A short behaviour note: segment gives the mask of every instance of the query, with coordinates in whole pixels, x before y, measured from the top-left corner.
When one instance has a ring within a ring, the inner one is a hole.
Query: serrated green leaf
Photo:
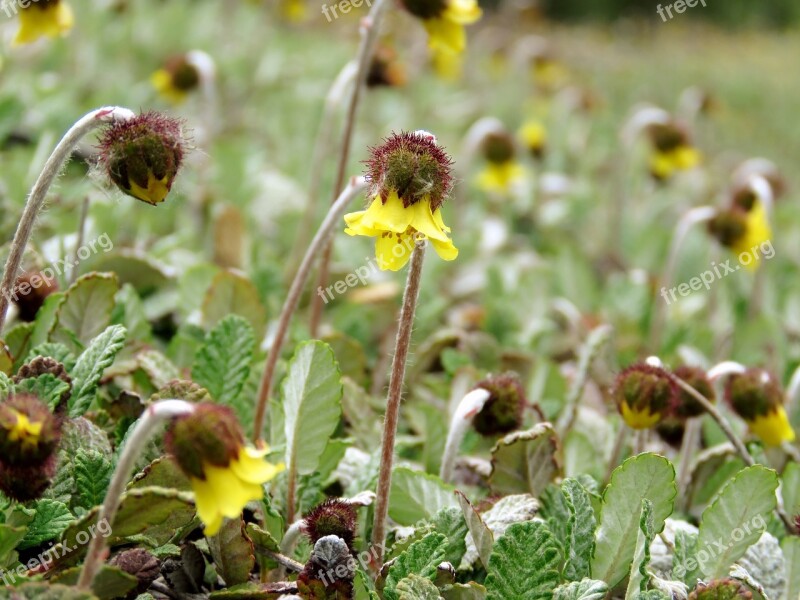
[[[113,466],[108,456],[94,449],[79,449],[75,457],[74,466],[74,474],[77,491],[76,498],[77,504],[87,510],[102,503],[113,472]]]
[[[757,541],[764,532],[770,513],[775,509],[777,502],[776,491],[778,484],[778,477],[775,471],[756,464],[741,471],[723,487],[718,496],[703,513],[699,528],[697,559],[702,573],[710,577],[721,577],[727,575],[729,567],[746,552],[747,548]]]
[[[569,515],[567,522],[566,540],[567,544],[565,549],[566,561],[563,573],[565,578],[569,581],[577,581],[588,576],[590,572],[590,564],[595,542],[596,520],[589,493],[576,479],[566,479],[562,484],[562,490]]]
[[[72,372],[73,390],[68,409],[69,416],[73,418],[83,415],[90,407],[95,397],[96,390],[103,373],[113,362],[117,354],[123,347],[127,334],[126,329],[119,325],[112,325],[95,338],[94,338],[84,352],[79,356]]]
[[[13,381],[4,373],[0,372],[0,400],[4,400],[12,393],[15,388]]]
[[[75,357],[67,347],[63,344],[52,342],[45,342],[31,349],[26,358],[25,362],[30,362],[38,356],[50,357],[63,364],[67,371],[71,371],[75,364]]]
[[[26,534],[27,530],[27,526],[13,526],[9,524],[0,524],[0,569],[6,569],[18,560],[18,554],[15,550],[18,544],[22,541]]]
[[[446,600],[486,600],[487,591],[484,586],[473,581],[466,584],[457,583],[443,587],[440,591],[442,597]]]
[[[431,521],[435,531],[444,535],[447,537],[447,543],[444,560],[455,566],[459,565],[466,550],[466,545],[465,538],[468,532],[468,528],[462,511],[456,507],[449,507],[442,509],[436,513]]]
[[[238,315],[229,315],[220,321],[208,334],[204,344],[198,352],[192,370],[193,381],[206,388],[216,402],[229,406],[235,409],[239,418],[245,421],[250,415],[252,402],[248,402],[246,407],[241,406],[240,395],[250,372],[255,346],[255,338],[253,330],[248,321]]]
[[[383,592],[385,600],[400,600],[397,589],[397,585],[400,581],[413,574],[433,581],[439,564],[443,562],[447,543],[446,537],[438,533],[430,533],[422,539],[414,543],[402,554],[396,560],[390,568],[386,578],[386,583]]]
[[[457,506],[453,487],[449,486],[433,475],[403,467],[399,467],[393,470],[389,506],[389,516],[400,525],[411,526],[419,521],[429,519],[440,510],[447,507]]]
[[[674,544],[675,548],[673,556],[672,568],[673,578],[683,582],[691,589],[695,587],[702,574],[699,569],[696,558],[698,537],[697,534],[685,531],[676,531]]]
[[[80,350],[87,345],[109,326],[117,292],[119,291],[119,282],[115,274],[109,273],[90,273],[80,277],[70,287],[64,295],[56,310],[56,317],[50,332],[50,341],[60,342],[71,348]]]
[[[478,512],[467,498],[462,492],[457,491],[456,494],[458,500],[471,536],[482,564],[486,569],[491,554],[494,541],[494,536]]]
[[[441,597],[437,588],[431,580],[419,576],[412,573],[398,583],[396,589],[398,600],[439,600]]]
[[[800,598],[800,537],[794,536],[788,536],[782,540],[781,546],[785,562],[786,588],[785,598],[789,599],[794,598]]]
[[[13,367],[15,372],[21,365],[31,346],[34,323],[19,323],[5,333],[4,340],[13,359]]]
[[[24,549],[36,546],[46,541],[57,538],[75,519],[68,507],[63,502],[47,499],[41,499],[35,503],[35,517],[28,526],[28,530],[19,548]]]
[[[209,550],[216,566],[219,574],[228,586],[232,586],[244,583],[249,580],[250,575],[255,563],[254,544],[244,531],[242,519],[226,519],[217,535],[207,538]]]
[[[653,520],[653,505],[651,501],[643,498],[638,533],[632,565],[625,597],[626,600],[635,600],[641,592],[645,591],[648,578],[647,570],[650,560],[650,546],[655,536]]]
[[[658,534],[663,528],[665,519],[672,513],[677,492],[674,467],[666,458],[650,453],[644,453],[628,459],[615,469],[604,493],[599,525],[596,536],[595,548],[591,564],[591,578],[604,581],[614,588],[628,574],[633,557],[638,535],[642,501],[646,499],[652,501],[654,530]]]
[[[496,493],[501,495],[527,493],[538,497],[561,470],[557,457],[558,446],[557,437],[551,423],[539,423],[528,431],[511,433],[497,443],[492,452],[492,470],[489,480],[490,487]]]
[[[561,585],[554,591],[553,600],[602,600],[606,595],[608,591],[608,587],[606,582],[585,578],[579,581],[576,581]]]
[[[511,525],[504,535],[497,540],[489,562],[485,584],[488,600],[507,600],[511,598],[518,600],[550,600],[560,580],[559,569],[562,558],[559,546],[546,524],[540,521],[531,521]]]
[[[52,411],[59,403],[63,394],[71,388],[70,384],[58,378],[54,375],[50,373],[45,373],[34,378],[28,378],[24,379],[15,385],[17,391],[27,392],[35,395],[47,404]]]
[[[162,353],[152,349],[147,349],[137,354],[136,359],[140,366],[147,374],[151,382],[157,390],[167,385],[171,382],[180,379],[181,374],[177,367]]]
[[[58,308],[65,294],[61,292],[55,292],[47,297],[42,305],[37,312],[34,323],[34,327],[31,339],[31,346],[34,347],[47,343],[49,335],[55,321]]]
[[[301,475],[313,473],[317,468],[321,456],[340,421],[342,388],[341,377],[333,352],[328,345],[318,341],[310,341],[299,345],[287,368],[287,373],[282,386],[282,405],[284,412],[284,430],[286,441],[286,458],[287,470],[290,475],[293,471]]]

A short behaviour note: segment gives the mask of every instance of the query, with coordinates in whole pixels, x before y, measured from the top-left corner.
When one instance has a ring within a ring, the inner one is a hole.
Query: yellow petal
[[[702,159],[702,156],[698,150],[690,146],[680,146],[673,151],[673,160],[676,167],[681,170],[688,170],[694,168],[700,164]]]
[[[650,159],[650,172],[656,177],[660,179],[667,179],[673,174],[676,168],[670,154],[659,152],[655,152]]]
[[[66,34],[74,25],[74,15],[70,6],[65,1],[43,7],[33,5],[19,11],[20,28],[13,42],[15,46],[31,43],[43,36],[56,37]]]
[[[633,429],[647,429],[656,425],[660,418],[660,413],[651,414],[648,409],[640,410],[631,408],[626,402],[621,403],[621,414],[626,424]]]
[[[749,263],[742,262],[746,269],[753,271],[757,269],[760,262],[761,255],[756,253],[761,246],[771,240],[772,232],[767,213],[764,205],[761,201],[756,200],[747,215],[745,223],[745,233],[732,245],[732,249],[739,255],[744,253],[755,254],[751,259]]]
[[[524,168],[518,163],[514,161],[507,161],[503,163],[495,163],[489,162],[484,170],[478,177],[478,184],[480,188],[489,191],[504,192],[508,191],[515,182],[523,178],[524,174]]]
[[[440,258],[447,261],[451,261],[458,257],[458,251],[451,240],[444,241],[430,240],[433,246]]]
[[[352,236],[360,235],[372,237],[380,235],[380,231],[364,225],[363,222],[366,211],[357,211],[359,212],[349,213],[344,216],[345,221],[347,225],[344,232]]]
[[[546,139],[546,130],[542,123],[537,121],[529,121],[523,125],[519,133],[520,137],[525,145],[531,149],[539,149],[544,146]]]
[[[430,48],[435,51],[443,50],[458,53],[462,53],[466,46],[466,34],[463,26],[457,22],[447,18],[441,17],[423,20],[423,22],[429,37],[428,43]]]
[[[272,464],[268,462],[263,458],[268,450],[257,450],[248,447],[241,452],[237,460],[231,461],[230,468],[238,478],[245,482],[261,485],[271,480],[285,468],[282,463],[276,464]]]
[[[167,184],[168,178],[156,179],[152,173],[148,173],[148,183],[147,188],[143,188],[130,179],[129,183],[130,187],[129,193],[138,199],[153,205],[163,202],[169,192],[169,188]]]
[[[174,85],[172,74],[164,69],[159,69],[151,75],[151,83],[158,93],[169,101],[175,104],[181,104],[187,99],[187,93]]]
[[[750,429],[761,441],[770,446],[778,446],[785,442],[793,442],[795,439],[795,433],[790,424],[783,406],[781,406],[764,416],[759,416],[755,420],[747,423]]]
[[[376,243],[376,257],[378,265],[381,270],[387,270],[398,271],[406,265],[409,260],[415,244],[413,236],[385,233],[377,238]]]
[[[443,18],[448,19],[459,24],[466,25],[474,23],[480,19],[482,15],[482,11],[479,6],[477,0],[449,0],[448,5],[443,14]]]
[[[447,226],[445,224],[443,220],[441,212],[441,208],[437,208],[433,213],[433,218],[435,223],[438,228],[445,232],[450,233],[451,229]]]
[[[437,47],[432,50],[432,64],[438,76],[447,81],[457,81],[461,78],[463,71],[463,57],[461,53],[455,52],[447,48],[441,48]]]
[[[448,241],[448,236],[437,224],[433,216],[429,198],[425,197],[420,201],[410,206],[408,210],[412,211],[411,227],[431,239],[443,241]]]
[[[382,202],[380,196],[376,197],[365,212],[361,219],[361,224],[367,228],[379,231],[385,231],[403,234],[408,228],[411,222],[413,215],[413,211],[406,208],[396,191],[391,191],[385,203]]]

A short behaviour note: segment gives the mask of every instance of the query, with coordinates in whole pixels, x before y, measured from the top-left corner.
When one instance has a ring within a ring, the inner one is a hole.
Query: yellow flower
[[[656,425],[659,421],[661,417],[661,413],[651,413],[648,408],[639,409],[631,408],[626,402],[622,402],[620,406],[620,412],[626,424],[633,429],[648,429]]]
[[[70,6],[66,2],[59,0],[35,0],[25,8],[20,8],[20,26],[16,36],[13,41],[14,47],[34,42],[43,36],[54,38],[66,34],[74,26],[74,15]]]
[[[463,71],[463,58],[461,54],[453,52],[448,49],[442,48],[433,49],[431,58],[434,69],[437,75],[443,80],[452,82],[457,81],[461,78]]]
[[[524,123],[519,132],[519,136],[525,146],[535,157],[540,158],[543,151],[547,140],[547,134],[545,126],[539,120],[531,120]]]
[[[430,197],[425,197],[407,207],[399,197],[396,190],[391,190],[385,202],[378,196],[371,203],[367,210],[355,212],[344,216],[347,226],[345,233],[352,236],[361,235],[376,238],[376,257],[380,269],[396,271],[402,268],[408,261],[418,239],[429,239],[437,253],[442,259],[450,261],[457,257],[458,250],[447,235],[451,229],[443,223],[440,207],[432,211]]]
[[[522,165],[513,160],[500,163],[488,162],[483,172],[478,175],[478,184],[481,189],[491,192],[508,192],[516,182],[524,178],[525,172]]]
[[[301,22],[306,19],[307,11],[304,0],[282,0],[281,5],[281,13],[287,21],[297,23]]]
[[[750,429],[764,444],[771,446],[778,446],[785,442],[794,442],[796,436],[783,406],[779,406],[774,410],[762,416],[757,416],[753,421],[746,421]]]
[[[218,532],[223,522],[223,518],[235,518],[240,516],[243,509],[248,502],[262,499],[264,492],[262,485],[277,476],[284,468],[284,464],[273,465],[262,458],[270,451],[266,447],[259,450],[248,447],[242,447],[237,458],[231,460],[227,467],[221,467],[210,464],[203,464],[204,479],[189,477],[195,496],[196,506],[198,515],[205,527],[204,532],[206,536],[213,536]]]
[[[667,372],[660,368],[644,363],[637,363],[625,369],[616,378],[612,393],[618,409],[623,419],[628,426],[634,429],[647,429],[655,426],[663,418],[672,412],[678,401],[678,387],[672,380]]]
[[[41,434],[43,423],[39,422],[33,422],[29,420],[28,416],[17,411],[12,411],[15,413],[17,420],[8,433],[8,437],[9,441],[20,441],[23,446],[36,447],[38,443]]]
[[[151,74],[151,83],[157,92],[173,104],[182,104],[186,99],[188,94],[187,91],[179,88],[174,84],[173,75],[165,69],[160,69]]]
[[[748,253],[752,252],[754,247],[759,247],[772,239],[772,233],[764,203],[758,200],[755,200],[751,208],[747,213],[744,221],[745,225],[744,233],[735,240],[731,247],[737,254]],[[760,260],[752,260],[744,266],[751,271],[757,270]]]
[[[699,165],[703,157],[698,150],[691,146],[685,145],[680,145],[668,150],[655,150],[650,159],[650,168],[652,175],[658,179],[667,179],[677,172],[682,171],[689,170]]]
[[[478,5],[477,0],[402,0],[403,4],[408,11],[422,20],[429,37],[428,43],[431,50],[446,50],[453,53],[463,52],[466,46],[466,34],[463,26],[474,23],[480,19],[482,12]]]

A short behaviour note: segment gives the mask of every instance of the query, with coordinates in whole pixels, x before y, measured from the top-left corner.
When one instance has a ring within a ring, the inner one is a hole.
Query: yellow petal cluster
[[[13,45],[17,46],[31,43],[44,36],[54,38],[65,34],[71,30],[74,24],[74,15],[70,6],[66,2],[57,0],[46,3],[34,3],[25,8],[19,10],[20,27],[13,41]]]

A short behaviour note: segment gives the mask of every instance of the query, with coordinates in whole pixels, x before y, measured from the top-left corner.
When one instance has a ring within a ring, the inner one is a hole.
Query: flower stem
[[[388,0],[375,0],[368,15],[362,22],[362,38],[355,61],[357,66],[354,82],[346,115],[333,194],[334,199],[344,183],[357,112],[376,47],[382,19],[389,5]],[[333,245],[331,240],[324,248],[317,281],[316,289],[326,287]],[[312,338],[316,337],[321,318],[323,305],[321,297],[315,295],[312,299],[310,322],[310,333]]]
[[[261,439],[264,419],[266,414],[267,404],[272,390],[274,373],[288,330],[291,319],[296,309],[314,262],[350,203],[356,197],[367,187],[364,177],[354,177],[333,204],[308,248],[295,276],[282,310],[262,378],[257,399],[253,438],[257,444]],[[314,293],[315,298],[320,297]]]
[[[191,413],[194,409],[193,405],[182,400],[169,399],[161,401],[149,406],[134,425],[134,429],[122,450],[98,516],[98,523],[106,522],[111,529],[119,506],[120,500],[135,464],[146,443],[157,431],[158,426],[167,419]],[[96,535],[91,541],[78,582],[78,587],[82,589],[90,589],[104,559],[106,537]]]
[[[486,389],[478,388],[466,394],[457,407],[452,417],[444,452],[440,469],[440,478],[446,483],[451,481],[458,452],[466,432],[475,415],[481,410],[490,397],[490,393]]]
[[[80,119],[69,129],[51,154],[30,193],[13,239],[0,286],[0,333],[4,326],[10,299],[19,268],[38,215],[44,205],[48,191],[80,140],[91,131],[101,126],[119,121],[131,120],[135,115],[131,110],[118,107],[104,107],[90,112]]]
[[[374,563],[377,569],[381,567],[383,560],[383,544],[385,540],[386,524],[391,483],[394,450],[406,365],[420,287],[422,270],[425,253],[426,242],[418,242],[412,254],[401,311],[388,392],[381,451],[380,467],[377,488],[372,536],[372,542],[377,554]]]

